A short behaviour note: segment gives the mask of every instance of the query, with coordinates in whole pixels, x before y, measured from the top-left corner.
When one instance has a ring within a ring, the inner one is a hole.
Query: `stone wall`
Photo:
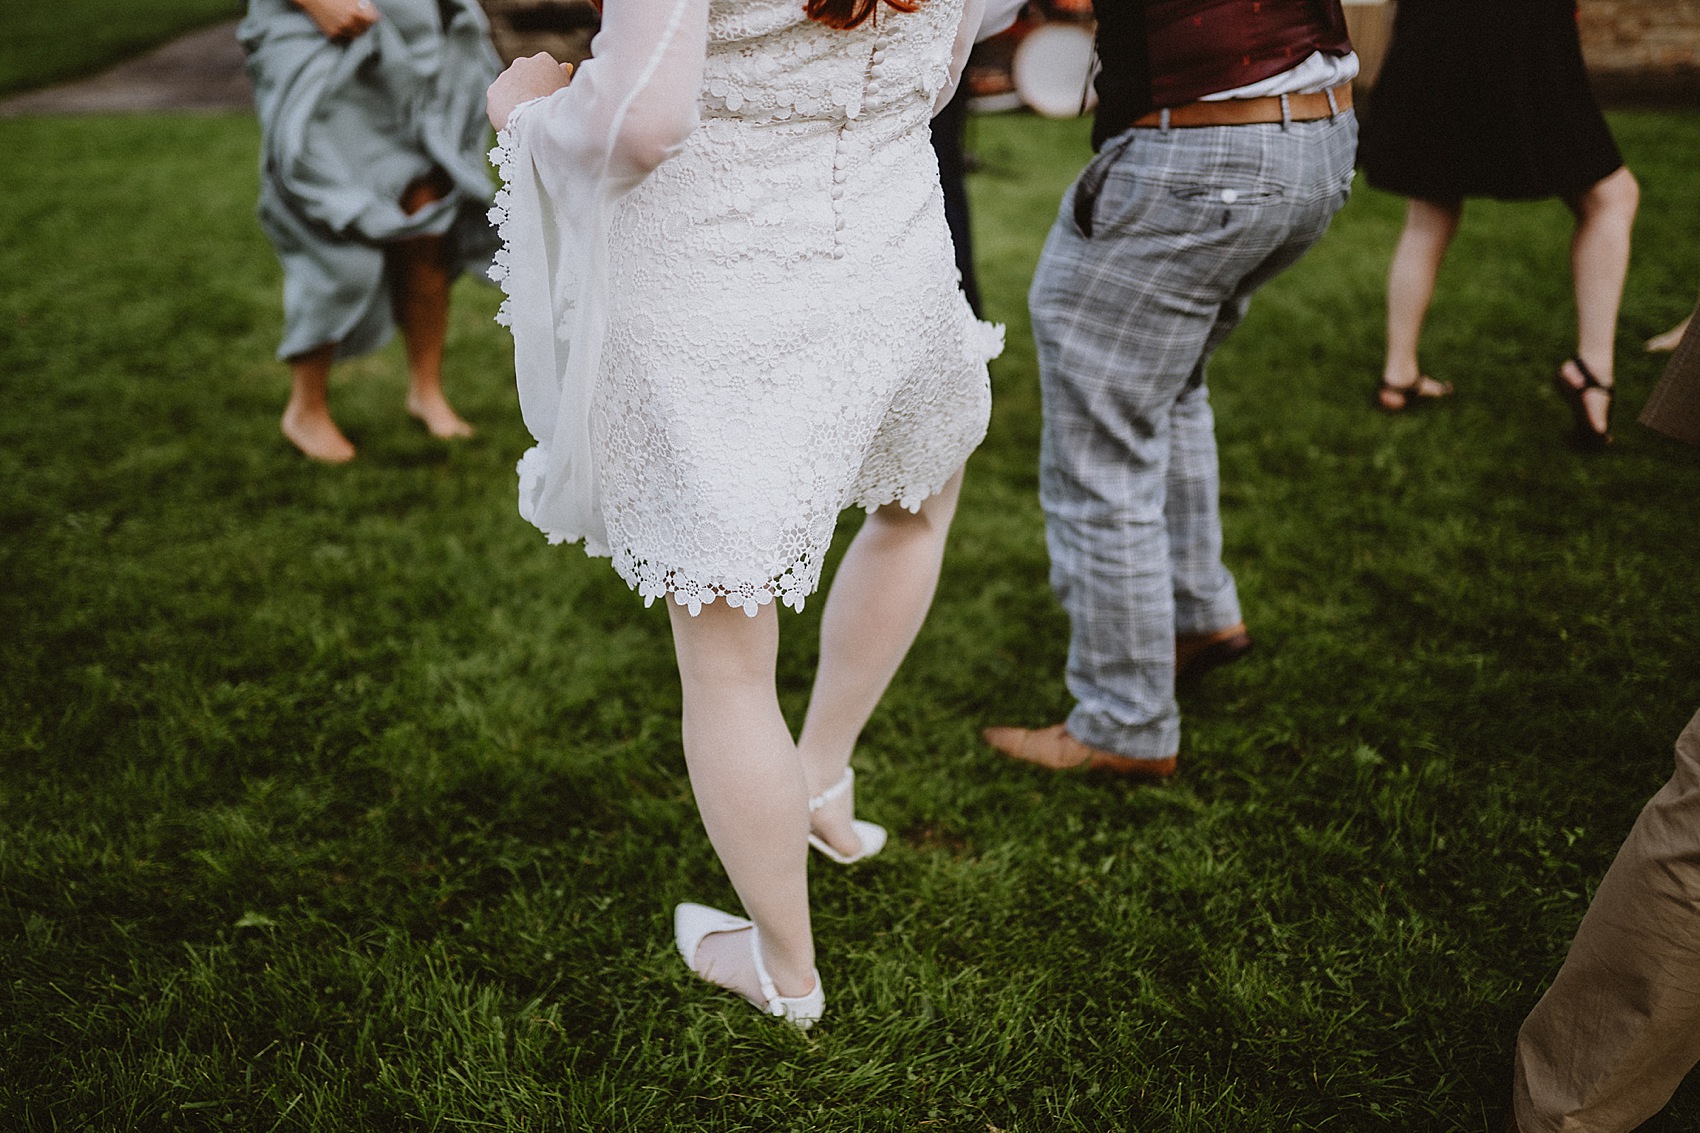
[[[1608,103],[1646,103],[1700,106],[1700,0],[1581,0],[1579,18],[1584,51],[1598,96]]]
[[[1591,69],[1601,73],[1700,71],[1700,0],[1581,0],[1579,19],[1585,53]]]

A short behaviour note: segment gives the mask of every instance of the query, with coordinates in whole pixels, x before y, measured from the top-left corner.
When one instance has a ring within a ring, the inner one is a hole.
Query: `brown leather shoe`
[[[1244,622],[1240,622],[1231,627],[1210,633],[1179,635],[1175,638],[1175,684],[1180,685],[1195,681],[1209,671],[1239,659],[1251,650],[1253,644]]]
[[[1076,740],[1066,729],[1066,724],[1058,724],[1047,728],[1034,730],[1006,726],[985,728],[981,734],[987,743],[1014,758],[1056,770],[1064,770],[1082,767],[1160,781],[1171,778],[1176,773],[1177,757],[1173,755],[1161,758],[1132,758],[1102,751]]]

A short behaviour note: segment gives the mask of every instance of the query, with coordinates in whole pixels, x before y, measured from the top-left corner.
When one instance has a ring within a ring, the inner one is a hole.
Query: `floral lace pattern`
[[[504,293],[495,318],[498,325],[512,329],[512,297],[506,293],[512,258],[510,246],[515,234],[509,209],[511,197],[508,186],[518,169],[512,134],[507,128],[498,133],[496,145],[488,152],[488,160],[497,171],[500,181],[487,216],[497,234],[500,245],[487,272],[488,278],[503,289]],[[530,103],[518,106],[510,117],[510,121],[517,117]]]
[[[927,125],[934,99],[947,83],[961,0],[926,0],[913,14],[882,7],[877,19],[846,33],[806,19],[797,0],[711,0],[700,125],[684,147],[615,205],[608,236],[606,329],[589,417],[607,548],[617,572],[648,602],[668,594],[693,614],[717,598],[751,615],[776,599],[798,610],[816,587],[840,511],[853,504],[870,510],[893,501],[913,510],[943,486],[984,436],[990,405],[986,362],[1002,350],[1002,329],[975,321],[959,291]],[[523,512],[528,474],[546,459],[536,448],[520,464]]]

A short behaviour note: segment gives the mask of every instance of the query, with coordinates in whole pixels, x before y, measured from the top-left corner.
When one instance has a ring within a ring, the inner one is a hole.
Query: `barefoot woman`
[[[463,437],[473,430],[450,407],[441,390],[440,376],[450,283],[461,268],[487,262],[494,243],[484,216],[491,194],[484,154],[483,90],[499,68],[475,0],[251,0],[238,34],[247,53],[264,140],[259,217],[284,266],[285,330],[278,354],[290,367],[293,390],[281,423],[285,436],[311,458],[329,462],[350,461],[356,452],[328,412],[327,385],[333,360],[355,357],[383,345],[398,323],[404,335],[410,378],[406,409],[438,437]]]
[[[948,96],[978,23],[979,0],[925,0],[667,0],[607,0],[593,56],[570,81],[547,55],[519,61],[490,90],[491,121],[504,127],[503,256],[523,413],[538,443],[521,461],[521,512],[555,541],[583,540],[645,598],[667,601],[682,683],[685,760],[706,830],[750,919],[687,904],[675,910],[676,943],[694,972],[803,1027],[823,1010],[807,898],[806,859],[811,843],[838,862],[877,852],[885,831],[853,818],[849,761],[856,738],[918,631],[931,600],[965,459],[984,434],[990,402],[985,361],[1001,347],[997,331],[975,321],[959,291],[927,121]],[[844,559],[823,616],[820,667],[802,732],[792,739],[774,688],[780,603],[799,608],[814,589],[840,511],[853,504],[870,512]]]

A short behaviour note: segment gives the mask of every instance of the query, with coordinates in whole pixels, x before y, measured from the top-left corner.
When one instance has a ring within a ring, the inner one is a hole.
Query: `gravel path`
[[[244,56],[234,37],[235,20],[190,33],[148,53],[86,79],[38,89],[0,100],[0,116],[176,111],[210,112],[252,109],[252,89],[244,68]]]

